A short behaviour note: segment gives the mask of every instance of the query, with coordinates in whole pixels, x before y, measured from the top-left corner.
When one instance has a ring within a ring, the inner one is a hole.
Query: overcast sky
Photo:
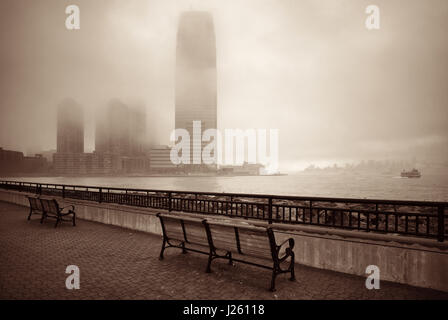
[[[94,114],[112,98],[118,98],[128,104],[146,103],[148,116],[149,140],[167,144],[174,125],[174,90],[176,32],[179,13],[185,10],[206,10],[212,12],[216,30],[218,85],[218,128],[271,128],[280,130],[280,162],[282,168],[296,168],[311,163],[373,159],[412,158],[448,161],[448,1],[442,0],[199,0],[194,1],[154,0],[70,0],[0,0],[0,147],[31,152],[56,148],[56,106],[64,97],[72,97],[84,106],[86,115],[86,152],[94,149]],[[77,3],[81,12],[81,30],[70,31],[65,28],[65,6]],[[376,4],[381,9],[381,29],[370,31],[365,28],[366,6]]]

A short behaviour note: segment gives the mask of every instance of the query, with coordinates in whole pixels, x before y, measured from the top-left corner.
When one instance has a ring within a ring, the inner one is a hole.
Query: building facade
[[[116,155],[129,156],[141,156],[145,154],[146,150],[145,144],[146,140],[146,112],[142,106],[130,108],[119,100],[114,98],[101,113],[97,114],[95,137],[95,151],[99,153],[110,153]]]
[[[113,159],[112,155],[108,155],[95,153],[55,153],[53,156],[53,160],[54,170],[56,174],[67,175],[101,175],[113,173]]]
[[[84,153],[84,117],[82,108],[74,99],[66,99],[59,104],[57,112],[57,153]]]
[[[47,173],[48,169],[48,164],[47,159],[38,154],[32,157],[30,156],[25,156],[21,151],[6,150],[0,147],[0,174],[6,175],[13,174],[38,174]]]
[[[144,142],[146,131],[146,115],[143,108],[130,109],[118,99],[113,99],[107,107],[97,118],[95,138],[95,153],[83,153],[84,129],[82,113],[74,101],[67,100],[62,103],[58,110],[58,147],[57,152],[53,154],[53,168],[55,173],[59,175],[108,175],[143,174],[149,172],[149,159],[145,154]]]
[[[137,157],[127,157],[125,156],[93,152],[95,153],[80,153],[76,154],[62,153],[57,153],[53,155],[54,170],[56,174],[67,175],[91,175],[95,176],[106,175],[122,175],[143,174],[149,172],[150,163],[149,162],[149,158],[145,156]]]
[[[161,174],[166,173],[173,173],[177,171],[177,166],[173,164],[170,158],[171,148],[167,146],[154,146],[150,151],[149,157],[150,159],[150,169],[151,173]]]
[[[134,156],[141,156],[147,154],[147,139],[146,114],[144,106],[133,106],[130,110],[130,154]]]
[[[212,15],[207,12],[192,11],[181,14],[179,21],[177,36],[176,63],[175,114],[175,129],[186,129],[190,135],[191,146],[190,151],[191,163],[201,163],[201,159],[194,159],[192,155],[196,154],[200,155],[201,152],[193,152],[193,121],[201,121],[201,126],[202,132],[208,129],[217,129],[217,81],[216,58],[216,42]],[[202,149],[208,143],[202,143],[200,147]]]

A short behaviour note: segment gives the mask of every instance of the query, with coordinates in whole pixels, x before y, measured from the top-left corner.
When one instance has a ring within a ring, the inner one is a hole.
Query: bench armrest
[[[62,207],[60,208],[61,212],[65,209],[66,209],[71,207],[72,208],[68,210],[73,212],[75,211],[75,207],[74,205],[70,205],[68,206]]]
[[[295,243],[293,238],[288,238],[290,239],[287,239],[275,248],[277,248],[277,255],[278,255],[282,246],[288,243],[289,245],[289,246],[285,248],[285,253],[283,257],[278,257],[280,261],[282,261],[286,259],[288,257],[292,255],[292,251],[294,247]]]
[[[289,249],[293,249],[295,244],[294,239],[292,238],[288,238],[290,239],[287,239],[279,245],[277,247],[279,250],[284,244],[289,243]]]

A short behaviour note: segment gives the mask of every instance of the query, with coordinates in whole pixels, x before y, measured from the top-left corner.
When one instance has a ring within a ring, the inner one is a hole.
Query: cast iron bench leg
[[[291,276],[290,280],[293,281],[297,280],[296,279],[295,276],[294,268],[295,262],[295,256],[294,252],[291,252],[291,257],[290,268]]]
[[[44,213],[43,211],[42,216],[40,220],[41,225],[43,223],[46,216],[45,211]]]
[[[159,256],[159,260],[163,260],[164,258],[163,254],[165,249],[166,244],[166,240],[164,238],[163,241],[161,251]]]
[[[208,262],[206,270],[206,273],[211,273],[211,269],[212,257],[213,254],[211,250],[209,254]]]
[[[76,218],[76,214],[77,213],[73,212],[73,216],[72,220],[73,226],[76,226],[75,220]]]
[[[275,292],[276,291],[275,286],[275,281],[277,274],[276,266],[274,265],[272,276],[271,283],[270,291],[273,292]]]
[[[28,219],[26,220],[30,220],[32,214],[32,210],[30,207],[30,213],[29,211]]]

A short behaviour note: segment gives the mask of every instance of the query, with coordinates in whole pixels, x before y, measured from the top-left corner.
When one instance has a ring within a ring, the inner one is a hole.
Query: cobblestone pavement
[[[224,261],[215,261],[213,265],[213,273],[204,273],[207,257],[195,253],[181,254],[180,250],[168,249],[165,254],[166,258],[162,261],[158,260],[161,238],[154,235],[78,219],[76,228],[69,223],[63,223],[55,229],[51,220],[41,225],[36,214],[30,222],[26,220],[28,209],[14,205],[0,202],[0,299],[429,299],[448,299],[447,293],[382,281],[380,290],[367,290],[364,284],[366,278],[296,265],[296,282],[287,281],[287,275],[280,275],[277,279],[277,291],[273,293],[267,290],[270,279],[270,271],[242,264],[231,266]],[[65,270],[68,265],[77,265],[80,269],[80,290],[68,290],[65,286],[66,275]]]

